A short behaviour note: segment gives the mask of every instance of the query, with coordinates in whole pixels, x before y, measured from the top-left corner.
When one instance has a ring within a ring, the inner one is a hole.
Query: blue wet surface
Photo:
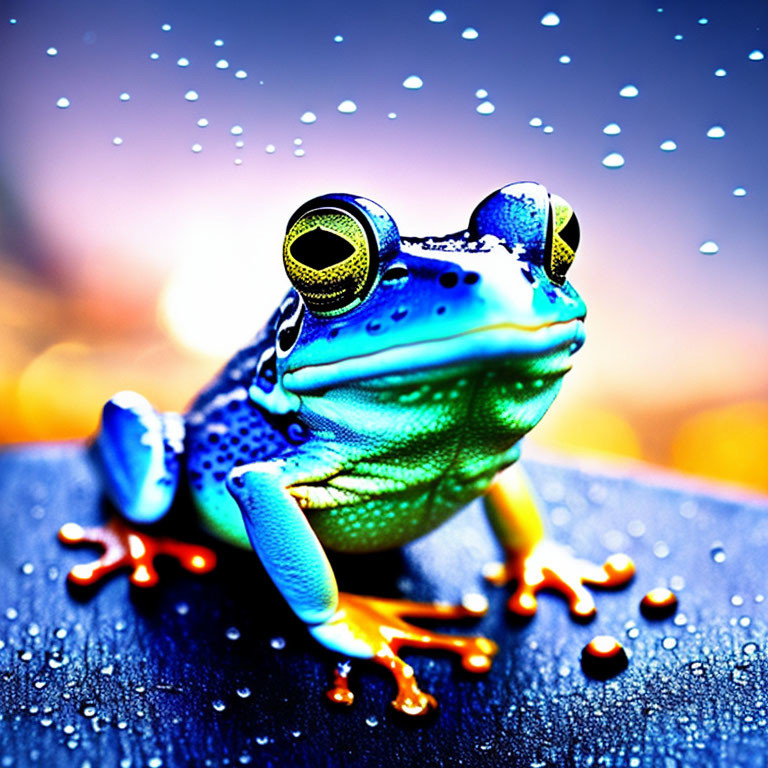
[[[126,577],[117,576],[90,595],[72,592],[65,584],[66,571],[91,553],[66,549],[55,540],[58,527],[69,520],[92,525],[103,518],[99,481],[79,446],[39,446],[4,452],[0,458],[0,766],[147,766],[302,765],[664,766],[762,766],[768,753],[767,616],[768,501],[710,496],[675,483],[528,462],[530,472],[545,502],[551,534],[586,556],[601,558],[618,549],[630,553],[639,571],[629,589],[597,594],[598,617],[588,625],[572,623],[560,598],[543,595],[538,615],[528,624],[514,624],[503,611],[507,591],[484,585],[479,568],[499,554],[479,507],[469,508],[435,533],[396,553],[335,560],[342,587],[355,591],[454,601],[467,591],[484,591],[492,605],[486,618],[457,627],[439,624],[440,630],[483,633],[499,642],[500,652],[489,674],[473,677],[447,655],[408,654],[423,687],[439,699],[439,711],[425,720],[405,720],[389,707],[394,685],[381,670],[356,662],[350,678],[357,699],[351,709],[335,709],[324,698],[337,657],[317,647],[283,603],[252,554],[221,548],[221,566],[208,577],[192,577],[167,562],[160,587],[147,594],[130,589]],[[582,647],[597,634],[615,635],[631,654],[627,671],[604,683],[585,677],[578,662]],[[638,602],[652,586],[672,586],[681,601],[676,616],[656,623],[641,616]],[[174,512],[173,531],[183,538],[195,537],[183,504]]]

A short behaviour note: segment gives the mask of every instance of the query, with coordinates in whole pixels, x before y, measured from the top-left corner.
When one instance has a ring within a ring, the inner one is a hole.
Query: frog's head
[[[510,184],[484,199],[472,213],[467,230],[446,237],[422,239],[402,238],[390,214],[371,200],[347,194],[331,194],[316,198],[299,207],[288,223],[283,252],[284,267],[293,286],[274,318],[275,345],[262,356],[250,397],[275,413],[296,410],[304,397],[351,385],[394,389],[412,387],[414,381],[464,378],[472,374],[504,369],[515,382],[557,381],[570,366],[569,357],[583,344],[584,303],[565,277],[579,242],[579,226],[570,205],[537,183]]]

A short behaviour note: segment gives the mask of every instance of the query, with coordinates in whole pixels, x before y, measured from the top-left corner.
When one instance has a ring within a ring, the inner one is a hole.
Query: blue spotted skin
[[[561,286],[548,279],[541,264],[546,228],[546,190],[535,185],[509,195],[503,190],[486,199],[472,217],[469,230],[453,236],[420,240],[395,237],[389,229],[381,239],[387,243],[375,284],[366,299],[345,313],[324,315],[305,310],[299,294],[292,288],[256,340],[236,355],[194,403],[186,417],[185,449],[189,484],[206,528],[237,546],[250,546],[241,511],[225,485],[231,468],[289,458],[294,468],[290,488],[323,545],[337,550],[363,552],[401,545],[435,528],[458,509],[487,490],[497,473],[518,459],[520,438],[540,420],[558,391],[570,357],[583,343],[584,303],[568,282]]]

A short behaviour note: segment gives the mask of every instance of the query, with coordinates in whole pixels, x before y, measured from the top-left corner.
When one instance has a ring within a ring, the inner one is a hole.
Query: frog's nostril
[[[476,284],[479,280],[479,275],[474,272],[466,272],[463,278],[463,282],[468,285]]]
[[[439,282],[443,287],[448,288],[453,288],[458,284],[459,278],[455,272],[450,271],[444,273],[439,276]]]
[[[407,307],[399,307],[391,316],[394,321],[398,321],[402,319],[407,315],[408,311]]]

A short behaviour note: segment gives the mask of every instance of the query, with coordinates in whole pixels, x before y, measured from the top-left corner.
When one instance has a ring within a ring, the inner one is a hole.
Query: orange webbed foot
[[[158,575],[154,565],[154,558],[159,555],[168,555],[177,560],[186,570],[196,573],[204,573],[214,569],[216,562],[216,555],[211,549],[202,546],[183,543],[169,538],[155,538],[132,528],[120,519],[114,518],[107,525],[85,528],[75,523],[66,523],[59,531],[59,539],[66,544],[96,544],[104,549],[102,556],[94,561],[74,566],[67,576],[72,583],[84,586],[94,585],[102,578],[121,568],[131,568],[130,582],[139,587],[152,587],[158,582]]]
[[[437,703],[434,697],[419,688],[413,669],[398,654],[401,647],[432,648],[449,651],[460,655],[463,668],[476,673],[488,671],[498,649],[495,643],[485,638],[450,635],[433,632],[404,621],[402,617],[434,619],[459,619],[484,615],[488,604],[481,596],[473,596],[462,605],[432,604],[402,600],[368,597],[339,593],[339,609],[328,625],[340,628],[365,645],[372,654],[372,660],[388,669],[392,674],[397,685],[397,697],[391,702],[395,709],[407,715],[423,715],[436,708]],[[333,688],[327,694],[336,703],[352,704],[353,696],[347,684],[348,666],[340,665],[336,672]]]
[[[634,562],[625,554],[615,554],[608,557],[602,565],[574,557],[566,548],[548,540],[541,540],[527,553],[508,551],[506,563],[491,563],[483,570],[487,579],[499,586],[515,581],[515,590],[508,602],[510,612],[522,617],[529,617],[536,613],[537,605],[537,593],[542,589],[552,589],[564,596],[574,617],[582,620],[591,618],[596,612],[595,602],[587,585],[614,588],[623,586],[631,580],[635,571]]]

